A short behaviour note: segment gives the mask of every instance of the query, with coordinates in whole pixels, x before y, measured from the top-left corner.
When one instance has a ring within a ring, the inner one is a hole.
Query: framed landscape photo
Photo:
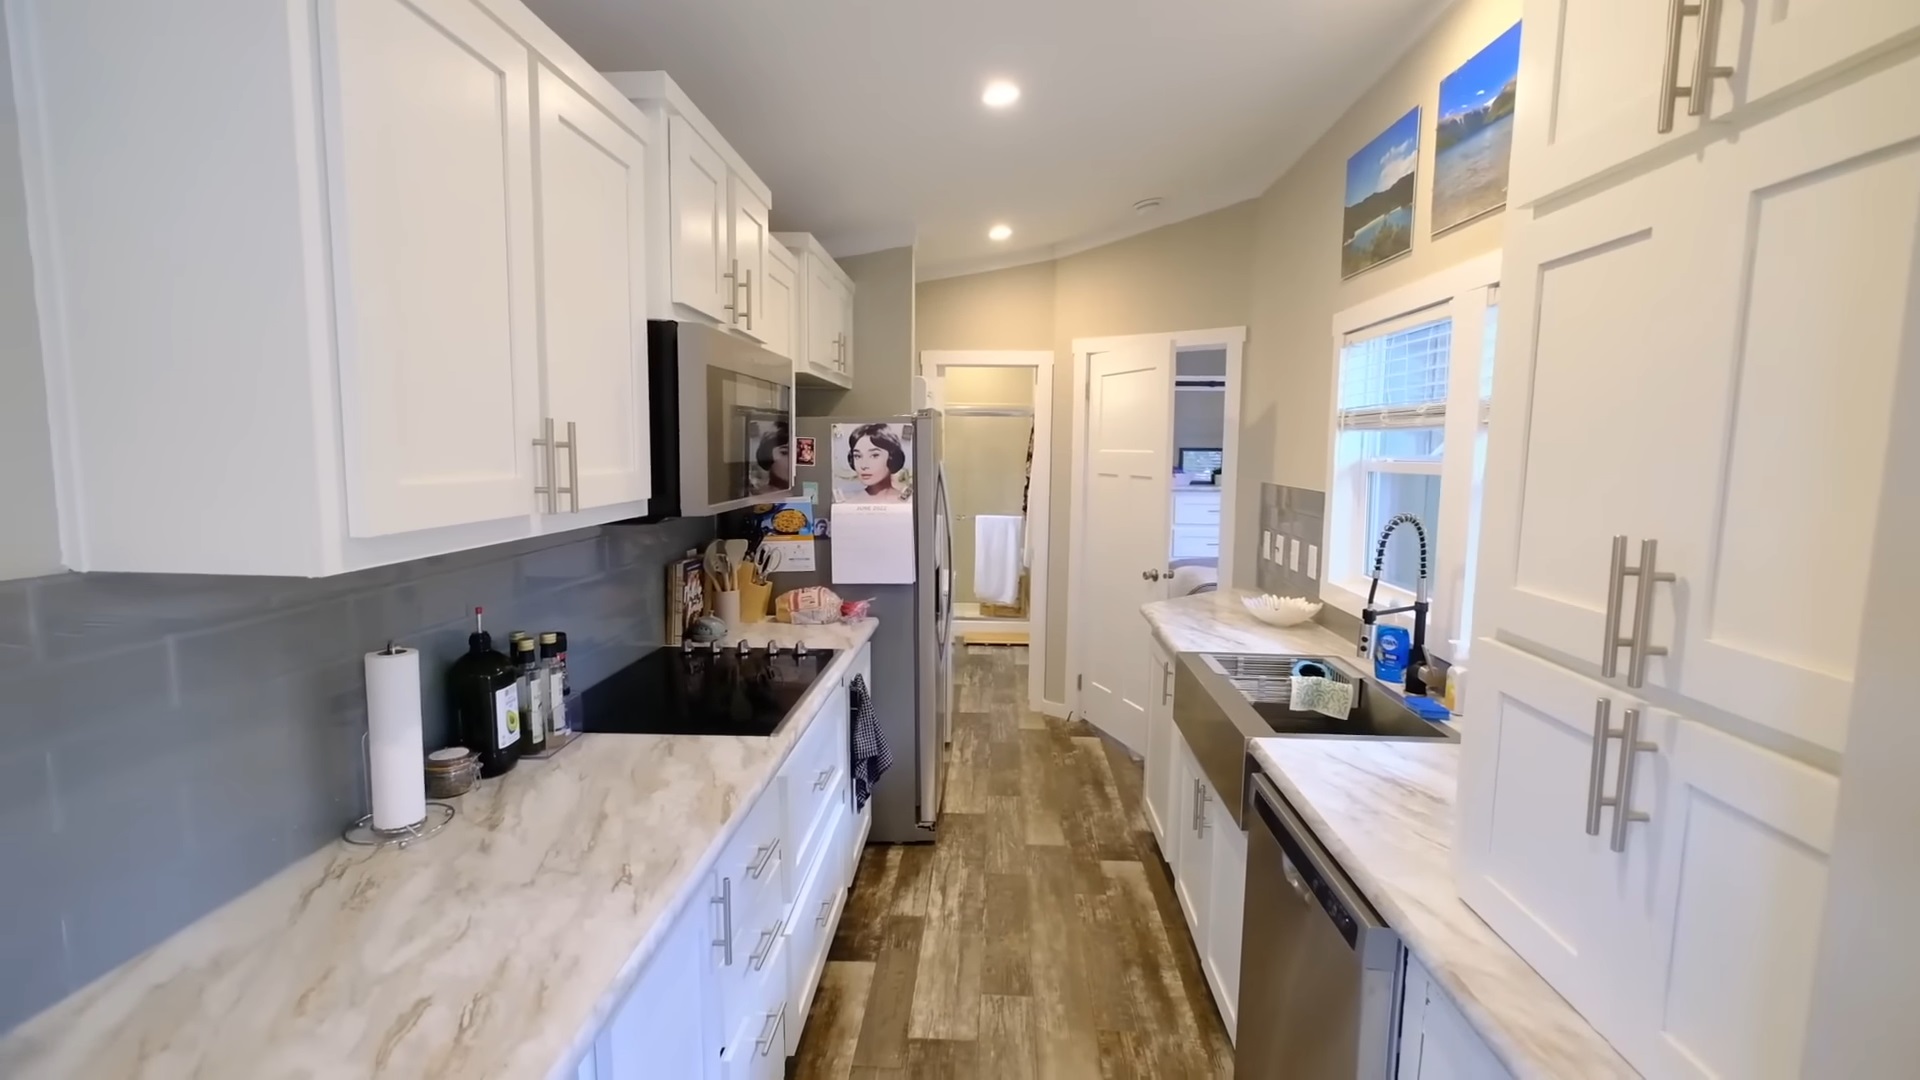
[[[1432,231],[1435,236],[1504,208],[1507,198],[1522,25],[1516,24],[1441,81],[1439,93],[1439,117],[1436,128]]]
[[[1342,278],[1348,278],[1410,252],[1419,148],[1420,109],[1416,106],[1350,158],[1347,166],[1343,221]]]

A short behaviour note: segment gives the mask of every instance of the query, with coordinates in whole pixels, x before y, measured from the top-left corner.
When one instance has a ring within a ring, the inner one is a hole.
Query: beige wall
[[[1052,349],[1055,353],[1049,567],[1065,568],[1069,557],[1072,343],[1077,338],[1245,325],[1253,204],[1248,202],[1052,262],[925,283],[917,291],[921,349]],[[1046,600],[1048,664],[1043,685],[1047,700],[1065,702],[1067,573],[1050,573]]]
[[[1520,0],[1460,0],[1260,198],[1053,262],[921,284],[919,291],[920,347],[928,349],[1007,349],[1051,347],[1055,350],[1054,482],[1050,566],[1064,569],[1070,548],[1071,344],[1075,338],[1246,325],[1248,331],[1241,405],[1242,462],[1231,480],[1241,552],[1257,551],[1258,487],[1268,481],[1325,489],[1333,362],[1331,322],[1338,311],[1500,246],[1502,216],[1495,214],[1433,241],[1428,233],[1438,81],[1520,19]],[[1416,104],[1424,110],[1415,238],[1411,255],[1345,282],[1340,281],[1341,214],[1346,159]],[[1049,575],[1047,699],[1065,701],[1066,572]],[[1237,584],[1251,585],[1256,567],[1247,557],[1237,569]]]
[[[6,526],[0,529],[0,579],[35,576],[60,570],[47,412],[28,242],[17,125],[4,22],[0,22],[0,384],[7,388],[0,396],[0,507],[6,507]]]
[[[799,414],[811,416],[842,415],[847,416],[901,414],[911,406],[911,380],[917,369],[915,314],[914,253],[911,247],[901,247],[836,260],[855,286],[854,321],[851,337],[854,359],[854,387],[848,391],[802,389],[798,396]]]
[[[1242,424],[1249,459],[1237,484],[1243,523],[1258,522],[1247,501],[1257,510],[1258,484],[1261,480],[1317,489],[1325,489],[1334,356],[1330,326],[1335,313],[1447,267],[1500,247],[1503,215],[1493,214],[1434,240],[1429,236],[1434,143],[1432,133],[1440,79],[1520,19],[1520,0],[1464,0],[1446,13],[1256,204],[1251,281],[1252,287]],[[1417,103],[1423,109],[1413,248],[1409,255],[1344,282],[1340,280],[1341,211],[1347,158]],[[1264,462],[1258,455],[1262,446],[1272,448]],[[1242,580],[1252,581],[1250,562]]]

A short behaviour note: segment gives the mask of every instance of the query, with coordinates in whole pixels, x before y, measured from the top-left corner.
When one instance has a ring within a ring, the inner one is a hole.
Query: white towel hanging
[[[1005,605],[1018,603],[1021,568],[1024,560],[1023,533],[1024,518],[1016,515],[979,515],[974,519],[976,528],[974,591],[979,602]]]

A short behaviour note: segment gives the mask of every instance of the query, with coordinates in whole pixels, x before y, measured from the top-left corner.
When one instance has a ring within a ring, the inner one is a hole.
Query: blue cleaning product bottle
[[[1380,681],[1396,686],[1404,684],[1411,651],[1411,631],[1401,626],[1379,625],[1374,628],[1373,656],[1374,660],[1374,674]]]

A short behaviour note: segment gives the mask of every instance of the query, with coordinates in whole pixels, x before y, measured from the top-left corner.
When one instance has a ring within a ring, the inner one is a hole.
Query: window
[[[1428,534],[1429,574],[1437,549],[1451,343],[1451,318],[1442,316],[1352,337],[1341,348],[1338,404],[1336,414],[1338,466],[1345,476],[1335,500],[1362,521],[1360,558],[1353,560],[1361,578],[1371,577],[1378,538],[1394,516],[1408,512],[1418,517]],[[1419,539],[1413,531],[1404,528],[1394,535],[1379,569],[1382,582],[1415,593],[1420,575]]]
[[[1370,589],[1380,534],[1397,515],[1412,514],[1423,524],[1428,542],[1429,647],[1452,662],[1464,658],[1471,631],[1472,597],[1495,350],[1499,256],[1495,252],[1338,314],[1333,323],[1335,372],[1326,518],[1326,573],[1321,585],[1322,600],[1358,616]],[[1411,603],[1420,584],[1420,550],[1417,532],[1404,526],[1395,532],[1381,559],[1378,608]]]

